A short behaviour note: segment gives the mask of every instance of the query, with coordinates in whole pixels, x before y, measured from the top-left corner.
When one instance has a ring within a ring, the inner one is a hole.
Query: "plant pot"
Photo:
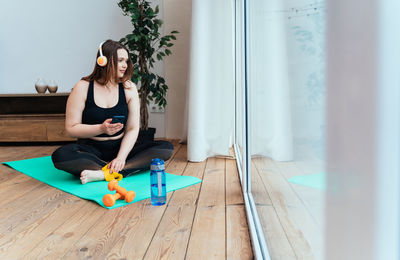
[[[156,130],[155,128],[149,128],[146,130],[141,130],[139,131],[139,135],[137,139],[137,142],[140,143],[145,143],[152,142],[154,141],[154,137]]]

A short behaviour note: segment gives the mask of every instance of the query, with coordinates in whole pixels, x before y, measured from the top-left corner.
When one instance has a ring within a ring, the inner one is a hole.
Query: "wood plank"
[[[255,205],[258,206],[263,206],[272,205],[272,202],[270,197],[269,192],[264,185],[264,184],[260,176],[259,170],[258,169],[255,163],[254,158],[251,163],[251,193],[253,197]]]
[[[226,205],[235,205],[240,204],[244,205],[244,201],[243,197],[242,188],[237,167],[236,161],[227,159],[226,162]]]
[[[227,205],[226,210],[226,224],[227,230],[226,234],[227,248],[227,259],[236,259],[240,260],[253,259],[253,257],[248,228],[245,210],[244,205]]]
[[[185,168],[187,164],[187,147],[185,146],[179,146],[178,148],[167,162],[165,166],[166,173],[167,172],[173,174],[181,175]]]
[[[82,207],[81,199],[71,195],[63,197],[48,213],[44,214],[41,218],[27,226],[20,232],[14,232],[15,235],[11,236],[7,236],[3,239],[0,239],[0,253],[3,259],[14,259],[23,256],[32,250],[47,236],[57,227],[66,221],[68,214],[73,214]]]
[[[317,259],[322,256],[323,242],[319,235],[320,230],[310,214],[301,201],[291,188],[287,181],[283,178],[276,167],[272,164],[265,163],[264,160],[258,158],[253,160],[257,166],[262,180],[271,197],[271,200],[279,218],[281,224],[284,229],[293,248],[297,258],[306,259]]]
[[[3,182],[5,182],[9,181],[14,178],[18,176],[19,176],[19,174],[15,174],[15,170],[7,166],[0,164],[0,193],[1,191],[1,186]],[[1,159],[0,161],[1,163]]]
[[[81,259],[85,258],[102,259],[106,253],[110,251],[116,243],[120,243],[121,246],[127,247],[131,250],[136,250],[135,242],[140,239],[131,240],[126,234],[128,230],[132,228],[137,229],[142,229],[140,218],[144,215],[148,216],[150,214],[147,212],[148,206],[148,200],[144,200],[139,202],[122,207],[106,211],[102,218],[94,225],[92,225],[88,231],[72,245],[70,250],[66,251],[63,258],[72,259]]]
[[[16,174],[14,177],[0,183],[0,197],[3,198],[0,202],[0,207],[5,204],[24,196],[31,194],[32,190],[43,184],[43,183],[23,174]]]
[[[66,132],[65,127],[65,119],[63,118],[59,120],[50,121],[46,121],[45,126],[46,124],[47,137],[47,141],[73,141],[77,139],[69,136]]]
[[[197,207],[196,213],[191,234],[185,259],[226,259],[226,254],[225,218],[225,206],[207,206],[205,207]]]
[[[61,218],[65,218],[66,220],[63,224],[57,227],[35,246],[36,247],[23,257],[29,259],[58,259],[70,249],[71,245],[74,245],[87,231],[103,219],[107,210],[101,207],[96,203],[84,200],[82,200],[79,202],[81,206],[76,212],[70,211],[66,212]]]
[[[313,150],[307,145],[296,146],[297,150],[296,153],[299,154],[295,161],[287,162],[279,162],[272,160],[269,158],[264,158],[265,165],[267,162],[276,166],[281,174],[287,180],[294,176],[311,174],[320,173],[325,171],[323,160],[317,156]],[[323,237],[322,231],[324,226],[325,218],[324,209],[325,199],[325,191],[289,182],[289,184],[307,209],[315,222],[319,227],[321,231],[317,236]]]
[[[0,137],[0,142],[15,141],[22,141],[20,140],[29,141],[47,141],[46,131],[46,127],[43,122],[39,122],[35,121],[36,122],[25,120],[0,120],[0,132],[2,133]]]
[[[31,145],[20,145],[16,146],[4,146],[0,148],[1,152],[0,160],[3,162],[10,161],[20,160],[34,158],[42,156],[47,156],[51,155],[53,151],[57,149],[60,145],[49,145],[45,146]]]
[[[226,248],[225,223],[225,159],[219,158],[208,158],[199,197],[199,201],[197,207],[194,221],[186,255],[186,258],[191,259],[225,259],[226,255],[225,248]]]
[[[158,228],[149,246],[144,259],[184,259],[189,238],[193,222],[194,215],[196,208],[196,204],[201,184],[197,184],[174,192]],[[198,163],[189,162],[183,174],[186,176],[193,176],[202,179],[206,163],[206,161]]]
[[[13,201],[8,202],[1,207],[0,216],[1,221],[0,226],[0,246],[4,237],[7,237],[11,233],[16,233],[20,232],[32,223],[38,221],[42,216],[46,214],[59,204],[68,194],[60,190],[58,190],[45,184],[42,184],[35,188],[27,196],[23,196]]]
[[[0,195],[3,195],[4,199],[0,201],[0,206],[1,206],[23,196],[27,193],[29,193],[40,185],[43,185],[43,183],[17,171],[10,167],[5,165],[0,165],[0,179],[5,180],[0,182]],[[59,146],[36,147],[32,147],[18,146],[13,148],[9,147],[5,147],[5,153],[11,156],[17,156],[24,160],[27,157],[32,157],[32,153],[36,153],[38,156],[46,156],[50,154],[54,150]],[[13,191],[18,190],[18,193]],[[10,161],[5,159],[4,161]]]
[[[257,206],[257,210],[266,240],[268,246],[269,252],[271,259],[282,260],[293,260],[297,259],[293,249],[284,230],[282,226],[275,210],[273,206]]]
[[[172,144],[174,148],[173,153],[170,158],[170,159],[165,162],[165,166],[166,170],[167,168],[170,163],[175,157],[175,156],[179,150],[180,150],[182,146],[183,147],[179,142],[180,141],[175,139],[173,140],[167,140],[165,141],[170,141],[168,142],[172,143]],[[164,140],[166,139],[154,139],[157,140]],[[186,149],[186,148],[187,147],[183,148]]]
[[[14,114],[12,115],[0,115],[0,131],[2,134],[0,137],[0,142],[39,141],[71,141],[76,140],[76,138],[72,138],[65,132],[65,114]]]
[[[183,205],[188,206],[196,206],[198,199],[199,195],[199,191],[203,183],[201,183],[194,185],[190,186],[183,189],[176,190],[172,195],[171,201],[169,202],[168,206],[179,206]],[[203,176],[206,164],[206,160],[202,162],[188,162],[186,167],[182,175],[187,176],[191,176],[196,177],[203,180]]]
[[[61,145],[52,145],[54,146],[49,146],[45,148],[47,149],[43,149],[36,151],[38,147],[32,146],[29,148],[32,149],[30,153],[28,151],[28,155],[34,153],[35,153],[35,156],[31,156],[27,158],[34,158],[46,156],[51,156],[51,154]]]
[[[324,197],[325,199],[324,191],[309,187],[289,182],[289,184],[305,206],[310,213],[313,219],[321,229],[323,228],[324,218]],[[281,173],[285,178],[287,180],[295,176],[310,174],[314,173],[318,173],[318,171],[306,170],[301,169],[297,163],[298,162],[275,162],[273,161],[269,163],[275,164]]]
[[[207,165],[204,174],[203,185],[202,183],[201,191],[199,196],[198,207],[202,207],[225,206],[225,159],[221,158],[207,158]]]

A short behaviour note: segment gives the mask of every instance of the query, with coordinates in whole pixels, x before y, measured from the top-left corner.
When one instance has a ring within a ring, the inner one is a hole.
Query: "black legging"
[[[52,160],[56,168],[70,173],[78,177],[80,177],[82,170],[99,170],[117,156],[121,142],[121,139],[117,140],[101,141],[96,141],[89,139],[80,139],[77,143],[64,145],[53,152],[52,156]],[[164,141],[153,141],[155,142],[141,143],[136,143],[126,159],[126,163],[124,169],[120,173],[125,177],[144,170],[149,170],[152,158],[158,158],[163,159],[164,161],[169,159],[173,152],[173,146],[170,142]]]

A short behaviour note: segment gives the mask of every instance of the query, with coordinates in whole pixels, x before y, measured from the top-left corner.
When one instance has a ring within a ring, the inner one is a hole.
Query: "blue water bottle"
[[[163,205],[166,203],[166,178],[164,168],[165,168],[163,160],[156,158],[151,161],[151,170],[150,174],[151,190],[151,201],[152,205],[158,206]]]

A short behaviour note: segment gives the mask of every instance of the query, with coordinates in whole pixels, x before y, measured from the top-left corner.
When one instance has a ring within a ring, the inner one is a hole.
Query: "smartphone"
[[[124,124],[125,122],[125,116],[113,116],[112,119],[111,123],[113,124],[118,123]]]

